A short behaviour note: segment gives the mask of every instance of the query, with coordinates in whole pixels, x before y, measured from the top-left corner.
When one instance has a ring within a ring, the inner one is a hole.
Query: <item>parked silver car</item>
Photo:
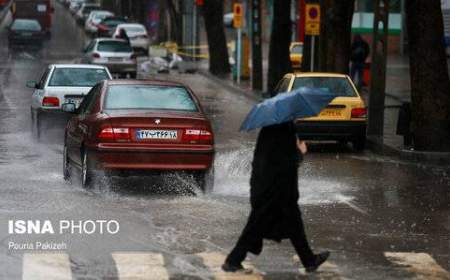
[[[35,135],[39,138],[43,121],[48,118],[58,118],[58,113],[62,112],[61,107],[62,103],[74,103],[77,109],[84,97],[94,85],[103,80],[113,79],[108,69],[104,66],[73,64],[53,64],[46,68],[39,82],[31,81],[27,81],[27,87],[35,89],[32,95],[31,110],[32,127]]]
[[[130,44],[128,41],[120,39],[104,38],[98,38],[91,41],[88,46],[84,50],[84,54],[82,58],[82,62],[92,64],[107,66],[111,73],[119,74],[121,76],[130,76],[130,78],[136,78],[137,68],[137,64],[136,57]]]

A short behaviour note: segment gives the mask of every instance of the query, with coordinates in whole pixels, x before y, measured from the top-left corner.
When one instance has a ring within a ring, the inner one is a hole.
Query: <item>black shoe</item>
[[[222,270],[224,270],[226,272],[236,272],[242,270],[244,270],[244,266],[243,268],[242,264],[233,264],[226,262],[222,265]]]
[[[305,268],[308,273],[316,271],[320,265],[324,263],[328,258],[330,254],[330,252],[329,251],[325,251],[315,255],[315,258],[313,264],[309,266],[306,266]]]

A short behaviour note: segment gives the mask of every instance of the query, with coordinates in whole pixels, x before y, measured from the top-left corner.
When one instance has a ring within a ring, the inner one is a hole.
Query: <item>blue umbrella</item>
[[[281,93],[254,106],[247,116],[245,120],[240,127],[240,131],[249,131],[253,129],[294,120],[297,118],[303,118],[316,116],[338,95],[316,88],[301,87],[290,92]]]

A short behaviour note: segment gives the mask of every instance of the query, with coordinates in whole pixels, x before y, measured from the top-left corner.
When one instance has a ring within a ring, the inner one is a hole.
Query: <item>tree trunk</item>
[[[436,0],[425,1],[417,0],[406,1],[407,24],[410,64],[412,111],[412,125],[414,136],[414,145],[417,150],[444,151],[450,151],[450,85],[447,62],[445,53],[443,31],[443,21],[440,1]]]
[[[269,51],[268,82],[268,91],[271,96],[276,95],[275,88],[280,79],[287,73],[292,72],[292,67],[290,59],[290,51],[289,49],[292,35],[291,12],[291,0],[277,0],[273,2],[273,17]]]
[[[230,73],[230,68],[228,52],[223,21],[223,0],[205,0],[203,7],[203,14],[207,36],[209,53],[209,71],[214,75],[221,75]]]
[[[319,70],[327,72],[336,72],[348,74],[349,70],[349,64],[351,49],[351,28],[354,9],[354,4],[355,0],[321,0],[321,12],[322,16],[321,23],[320,46]]]

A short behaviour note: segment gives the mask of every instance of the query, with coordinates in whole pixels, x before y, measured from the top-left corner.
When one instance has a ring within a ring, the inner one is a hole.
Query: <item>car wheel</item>
[[[81,179],[81,183],[83,188],[91,188],[94,184],[95,179],[95,175],[92,168],[92,161],[89,155],[88,151],[84,150],[82,154],[82,158]]]
[[[356,138],[352,143],[354,149],[359,152],[364,150],[365,149],[366,141],[366,137],[364,136]]]
[[[211,169],[205,171],[201,171],[195,174],[194,176],[199,187],[203,192],[204,193],[208,193],[212,192],[214,185],[214,167],[209,168]]]
[[[64,143],[63,154],[63,177],[65,181],[69,181],[71,177],[71,168],[69,160],[67,148],[66,143]]]
[[[131,79],[136,79],[137,75],[137,73],[136,72],[133,72],[129,73],[130,80]]]
[[[32,109],[31,112],[32,129],[32,133],[34,137],[38,140],[40,139],[41,133],[42,121],[40,115],[38,111]]]

